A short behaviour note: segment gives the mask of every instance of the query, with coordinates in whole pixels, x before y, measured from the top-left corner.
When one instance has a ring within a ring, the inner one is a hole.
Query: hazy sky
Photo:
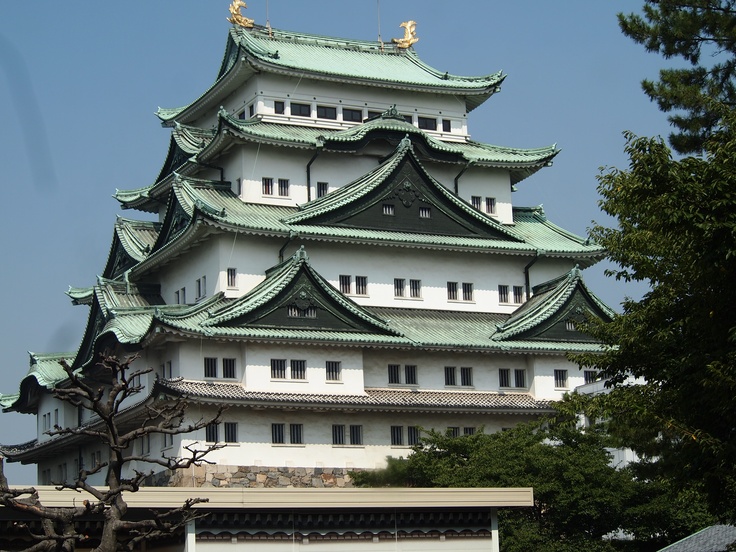
[[[223,56],[228,27],[228,0],[142,0],[124,3],[66,2],[5,0],[0,7],[0,163],[4,176],[5,205],[0,221],[4,266],[0,273],[0,286],[8,292],[2,304],[0,343],[3,361],[0,392],[13,393],[28,368],[28,352],[76,351],[89,309],[72,306],[65,292],[69,286],[90,286],[105,267],[115,216],[138,217],[136,212],[122,211],[111,195],[118,190],[151,185],[166,156],[170,130],[160,128],[155,109],[189,104],[213,82]],[[475,140],[504,146],[537,147],[556,143],[563,150],[552,165],[519,184],[516,205],[544,205],[548,218],[567,229],[584,236],[592,220],[604,220],[597,207],[596,178],[601,166],[626,166],[621,131],[630,130],[641,135],[669,134],[667,120],[639,89],[641,78],[653,78],[667,62],[625,38],[617,28],[616,11],[639,11],[642,0],[513,0],[455,0],[352,0],[249,0],[246,15],[265,25],[267,14],[273,27],[340,37],[375,40],[380,32],[385,41],[402,35],[401,21],[416,19],[419,42],[414,46],[424,61],[440,70],[456,74],[479,75],[503,70],[508,76],[501,92],[469,115],[469,130]],[[615,309],[624,295],[639,296],[642,288],[627,288],[603,278],[601,266],[586,270],[586,281],[591,289]],[[4,414],[0,416],[0,443],[20,443],[36,437],[33,416]],[[35,470],[8,468],[13,482],[35,481]]]

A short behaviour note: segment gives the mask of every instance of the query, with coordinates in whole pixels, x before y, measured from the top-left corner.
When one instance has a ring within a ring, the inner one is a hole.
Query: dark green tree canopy
[[[649,51],[660,53],[666,58],[681,58],[691,67],[663,69],[657,82],[644,80],[642,84],[644,91],[665,113],[672,113],[669,118],[676,131],[670,135],[670,145],[680,153],[700,153],[705,140],[719,125],[720,118],[714,104],[731,107],[736,106],[736,0],[646,0],[642,14],[619,14],[619,24],[624,33]]]

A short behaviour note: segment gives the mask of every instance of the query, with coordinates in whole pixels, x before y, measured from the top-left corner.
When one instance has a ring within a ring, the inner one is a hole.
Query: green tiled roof
[[[514,337],[525,333],[558,315],[574,294],[578,292],[583,293],[588,301],[605,317],[611,319],[616,313],[588,290],[583,280],[581,271],[576,267],[568,273],[543,284],[534,287],[532,297],[514,312],[512,316],[498,327],[497,333],[493,336],[493,340],[502,340],[506,341]]]
[[[401,49],[390,43],[337,38],[284,31],[257,26],[252,29],[232,27],[218,80],[198,99],[188,106],[177,108],[159,108],[157,114],[162,121],[169,122],[181,117],[186,118],[186,112],[195,105],[204,101],[214,102],[221,99],[221,95],[231,91],[234,84],[224,82],[240,72],[244,81],[258,71],[285,75],[399,90],[423,91],[464,97],[467,111],[471,111],[498,90],[505,77],[501,72],[475,77],[454,75],[431,67],[424,63],[413,49]]]
[[[70,364],[74,360],[75,353],[57,353],[47,354],[29,353],[29,361],[30,367],[25,377],[21,380],[19,393],[9,394],[0,394],[0,405],[4,410],[27,411],[33,401],[29,388],[36,386],[46,389],[52,389],[56,384],[67,379],[67,374],[59,362],[64,361]]]

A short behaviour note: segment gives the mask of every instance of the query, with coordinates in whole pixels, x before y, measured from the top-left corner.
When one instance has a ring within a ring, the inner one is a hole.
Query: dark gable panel
[[[606,316],[578,289],[569,300],[567,305],[561,309],[556,315],[542,324],[514,338],[515,339],[526,339],[544,341],[569,342],[597,342],[594,338],[578,330],[576,326],[590,316],[605,318]]]

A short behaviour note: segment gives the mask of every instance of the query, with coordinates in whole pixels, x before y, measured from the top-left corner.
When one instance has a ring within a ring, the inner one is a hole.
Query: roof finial
[[[253,28],[254,24],[254,20],[243,16],[240,10],[243,8],[247,9],[246,3],[242,0],[233,0],[232,4],[228,7],[231,15],[232,16],[226,19],[233,24],[245,28]]]
[[[399,26],[405,28],[405,32],[404,37],[399,39],[393,38],[392,42],[396,44],[399,48],[406,49],[410,47],[420,39],[416,35],[416,22],[412,20],[404,22]]]

